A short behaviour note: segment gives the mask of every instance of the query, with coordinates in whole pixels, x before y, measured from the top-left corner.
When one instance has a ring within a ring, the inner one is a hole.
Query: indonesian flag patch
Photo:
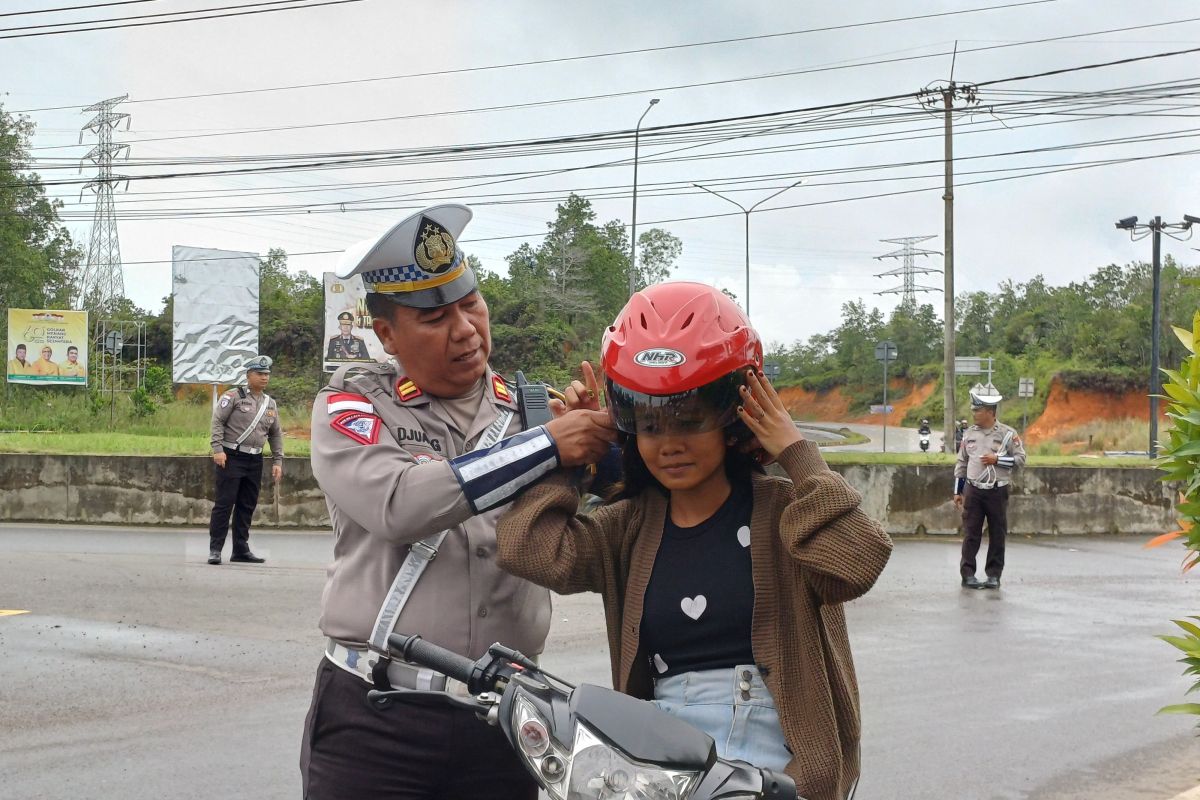
[[[331,428],[363,445],[371,445],[377,443],[382,425],[381,418],[373,414],[353,410],[343,412],[330,421]]]
[[[351,393],[336,393],[329,396],[328,401],[328,413],[332,414],[343,411],[353,410],[371,414],[374,410],[369,400],[364,396]]]

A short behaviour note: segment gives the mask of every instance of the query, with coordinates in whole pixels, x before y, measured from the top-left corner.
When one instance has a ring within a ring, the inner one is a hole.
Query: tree
[[[10,307],[69,308],[71,291],[75,284],[82,255],[59,220],[60,201],[47,199],[39,177],[28,170],[30,163],[30,140],[34,127],[28,118],[9,114],[0,106],[0,313]]]

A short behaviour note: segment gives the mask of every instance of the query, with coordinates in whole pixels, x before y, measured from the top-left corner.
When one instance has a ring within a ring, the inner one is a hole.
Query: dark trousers
[[[989,489],[980,489],[968,483],[964,488],[962,513],[964,534],[960,564],[960,572],[963,577],[976,575],[976,556],[981,545],[984,521],[987,521],[989,542],[985,567],[987,577],[1000,577],[1004,569],[1005,549],[1005,540],[1007,532],[1007,507],[1009,496],[1009,485]]]
[[[249,553],[248,539],[251,520],[258,501],[263,469],[263,458],[261,454],[254,455],[226,449],[226,464],[223,468],[214,464],[216,493],[216,499],[210,518],[210,551],[221,551],[224,545],[232,511],[233,523],[233,539],[232,552],[235,556]]]
[[[463,709],[393,701],[382,710],[366,699],[370,686],[362,679],[322,658],[303,734],[300,763],[304,800],[537,800],[537,787],[500,731]]]

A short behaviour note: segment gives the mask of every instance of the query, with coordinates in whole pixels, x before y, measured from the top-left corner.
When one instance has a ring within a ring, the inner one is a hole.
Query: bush
[[[157,365],[153,365],[147,368],[144,378],[144,387],[149,396],[162,402],[170,402],[173,398],[171,392],[171,376],[167,369]]]
[[[139,387],[130,392],[130,400],[132,407],[132,416],[141,418],[153,416],[157,410],[157,405],[154,399],[145,387]]]

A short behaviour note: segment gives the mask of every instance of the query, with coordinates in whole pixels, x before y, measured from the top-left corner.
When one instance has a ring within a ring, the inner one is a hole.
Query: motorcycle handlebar
[[[418,635],[409,635],[394,633],[388,636],[389,649],[405,660],[434,670],[463,683],[469,683],[473,674],[476,662],[469,658],[424,640]]]

